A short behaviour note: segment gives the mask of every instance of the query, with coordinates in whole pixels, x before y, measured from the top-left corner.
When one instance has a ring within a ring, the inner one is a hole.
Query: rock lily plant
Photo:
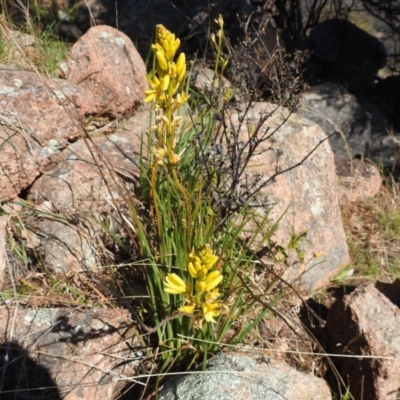
[[[257,301],[246,296],[246,290],[238,277],[253,262],[247,250],[238,239],[244,225],[253,215],[246,207],[223,222],[215,206],[213,191],[217,189],[219,171],[206,160],[211,160],[209,150],[217,133],[215,114],[220,113],[224,105],[209,100],[216,94],[210,93],[210,99],[202,99],[210,107],[198,113],[199,124],[203,127],[200,135],[195,122],[185,114],[189,97],[185,91],[186,69],[186,59],[184,53],[178,54],[180,40],[162,25],[157,25],[155,42],[151,47],[154,56],[153,67],[148,76],[149,88],[145,93],[145,102],[151,105],[154,113],[147,136],[143,140],[147,145],[147,154],[142,154],[141,195],[148,207],[144,217],[139,217],[134,206],[131,208],[139,252],[145,271],[149,301],[143,311],[144,317],[151,321],[158,336],[159,352],[164,362],[159,371],[171,370],[173,364],[190,366],[200,355],[205,362],[209,351],[215,352],[229,331],[231,342],[239,342],[255,327],[269,310],[265,309],[249,321],[237,326],[237,332],[232,336],[232,327]],[[216,53],[216,74],[220,80],[228,61],[222,56],[223,38],[223,20],[220,16],[216,22],[219,28],[216,36],[210,37]],[[256,225],[260,227],[253,235],[259,235],[268,220],[266,216]],[[218,97],[226,101],[227,97],[221,87],[213,84],[213,89],[218,90]],[[269,237],[272,231],[267,231],[264,237]],[[195,100],[190,106],[196,108]]]
[[[186,264],[187,268],[180,268],[185,275],[184,279],[176,273],[168,273],[163,283],[165,292],[172,295],[183,295],[183,303],[178,307],[178,311],[186,314],[193,315],[195,328],[202,329],[203,322],[216,322],[215,317],[219,316],[221,312],[220,294],[217,287],[221,282],[223,277],[219,270],[213,270],[218,258],[208,244],[201,246],[198,250],[192,251],[193,246],[191,232],[192,227],[191,218],[192,211],[190,207],[188,194],[177,173],[177,167],[182,155],[176,152],[180,129],[183,117],[176,115],[178,110],[184,105],[188,98],[187,94],[182,90],[181,86],[186,76],[186,59],[184,53],[180,53],[175,62],[175,57],[181,41],[161,24],[156,26],[156,43],[151,47],[155,57],[155,66],[147,78],[149,83],[150,87],[145,93],[145,102],[155,104],[156,124],[150,128],[154,135],[152,150],[151,175],[150,181],[151,191],[158,229],[161,234],[163,222],[162,213],[157,201],[159,192],[160,174],[159,167],[163,168],[168,180],[177,190],[184,205],[186,224],[185,222],[186,248],[189,253]]]

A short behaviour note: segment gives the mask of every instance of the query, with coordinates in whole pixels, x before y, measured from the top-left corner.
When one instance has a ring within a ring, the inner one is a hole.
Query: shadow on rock
[[[28,400],[42,400],[46,399],[57,400],[61,400],[61,395],[56,385],[46,368],[40,366],[33,360],[29,357],[27,353],[18,343],[7,341],[0,346],[0,398],[3,400],[17,400],[21,399]]]

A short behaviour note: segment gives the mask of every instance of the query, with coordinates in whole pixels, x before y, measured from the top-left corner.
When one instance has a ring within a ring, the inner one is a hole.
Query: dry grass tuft
[[[354,277],[370,277],[377,280],[392,281],[400,275],[400,182],[396,182],[392,176],[384,178],[384,183],[379,194],[373,198],[354,202],[348,202],[342,205],[342,217],[348,241]]]

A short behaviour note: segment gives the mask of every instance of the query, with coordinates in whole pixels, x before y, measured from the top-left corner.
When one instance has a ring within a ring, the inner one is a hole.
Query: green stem
[[[186,245],[188,253],[190,253],[192,249],[191,248],[191,215],[190,210],[189,199],[186,191],[180,181],[178,177],[176,172],[176,168],[174,166],[169,168],[169,170],[180,194],[182,195],[185,209],[186,217]]]
[[[212,94],[215,87],[215,82],[217,78],[218,70],[218,66],[220,59],[222,43],[222,38],[221,39],[218,35],[218,38],[217,53],[215,61],[214,72],[211,89],[211,92]]]
[[[162,227],[163,223],[158,204],[157,186],[158,164],[154,163],[152,168],[151,183],[150,181],[151,187],[151,197],[153,201],[153,205],[156,217],[157,231],[158,236],[159,238],[161,263],[165,263],[164,257],[165,253],[164,248],[164,242],[162,233],[163,231]]]

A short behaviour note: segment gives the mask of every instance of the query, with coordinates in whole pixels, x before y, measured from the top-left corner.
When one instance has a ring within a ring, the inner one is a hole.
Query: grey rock
[[[332,82],[327,82],[312,87],[303,94],[298,105],[298,113],[306,118],[319,124],[328,135],[336,131],[339,132],[331,137],[329,141],[336,158],[343,159],[351,159],[357,156],[367,157],[384,166],[392,166],[395,162],[399,150],[400,134],[392,129],[388,121],[378,108],[369,103],[360,105],[356,97],[348,92],[343,86]]]
[[[358,155],[366,155],[371,141],[371,129],[367,116],[362,108],[358,103],[355,97],[348,92],[343,86],[332,82],[328,82],[313,87],[302,95],[301,99],[298,106],[299,113],[308,119],[319,124],[328,136],[336,131],[339,132],[331,137],[329,141],[336,158],[348,159]]]
[[[280,400],[284,399],[297,400],[305,399],[324,400],[332,399],[326,382],[310,374],[300,372],[288,366],[284,362],[266,358],[259,352],[255,351],[254,353],[236,353],[220,354],[208,363],[206,370],[196,372],[176,378],[167,383],[159,395],[159,400]]]
[[[95,271],[99,264],[100,259],[95,237],[99,235],[100,228],[87,219],[82,216],[69,220],[66,219],[54,219],[41,217],[37,217],[27,223],[25,226],[39,238],[39,250],[42,255],[42,260],[50,271],[57,274],[62,273],[88,271]]]

